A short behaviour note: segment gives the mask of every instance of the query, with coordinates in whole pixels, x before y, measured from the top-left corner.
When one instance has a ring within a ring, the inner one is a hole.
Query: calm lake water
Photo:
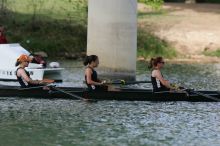
[[[204,146],[208,145],[215,146],[220,145],[220,103],[200,103],[178,102],[138,102],[100,101],[96,103],[87,103],[79,101],[65,100],[30,99],[8,98],[0,98],[0,146],[68,146],[72,145],[77,146],[144,146],[184,145],[189,146]],[[167,64],[163,72],[164,76],[174,82],[191,88],[213,90],[220,90],[220,64]],[[68,69],[63,72],[64,78],[64,82],[59,86],[83,86],[82,80],[84,79],[81,62],[70,62],[66,61],[61,64]],[[150,72],[145,70],[146,66],[144,63],[138,63],[137,80],[148,80]],[[147,88],[151,88],[151,85],[137,85],[131,87]]]

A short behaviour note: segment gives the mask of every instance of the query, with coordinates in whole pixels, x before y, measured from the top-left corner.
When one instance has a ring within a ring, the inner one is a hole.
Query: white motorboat
[[[30,53],[19,44],[0,44],[0,81],[13,81],[17,80],[15,73],[17,68],[15,65],[16,60],[21,54],[25,54],[30,55]],[[28,68],[26,68],[27,70],[30,74],[32,79],[37,80],[41,80],[45,78],[48,78],[53,79],[58,82],[61,82],[62,80],[61,72],[63,69],[64,68],[56,67],[49,67],[45,68],[40,64],[30,63]]]

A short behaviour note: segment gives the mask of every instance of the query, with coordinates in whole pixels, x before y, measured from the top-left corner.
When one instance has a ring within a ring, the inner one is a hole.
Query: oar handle
[[[43,79],[42,82],[48,84],[54,83],[55,81],[56,80],[48,79]]]

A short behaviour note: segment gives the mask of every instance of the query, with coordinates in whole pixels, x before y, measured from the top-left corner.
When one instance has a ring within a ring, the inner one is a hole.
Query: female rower
[[[151,81],[153,86],[153,92],[168,91],[175,89],[170,85],[170,84],[168,80],[164,79],[163,74],[162,76],[161,70],[164,66],[165,63],[162,57],[155,57],[157,58],[152,58],[150,61],[150,63],[149,68],[152,69],[151,77]]]
[[[32,80],[30,77],[29,71],[28,73],[25,69],[27,66],[28,68],[29,62],[33,61],[32,60],[29,56],[22,54],[24,55],[22,55],[18,58],[16,64],[15,63],[16,68],[18,65],[17,71],[16,69],[16,73],[17,79],[20,84],[22,88],[25,88],[37,86],[42,86],[47,84],[52,83],[55,81],[53,80],[46,79],[44,80]]]
[[[89,90],[92,91],[97,90],[95,91],[100,90],[107,90],[108,87],[102,84],[104,84],[104,82],[103,82],[99,79],[98,78],[97,72],[95,70],[96,66],[97,68],[99,64],[99,61],[98,56],[94,55],[89,55],[91,56],[86,56],[85,60],[84,61],[84,65],[86,66],[85,73],[85,81],[87,85]]]

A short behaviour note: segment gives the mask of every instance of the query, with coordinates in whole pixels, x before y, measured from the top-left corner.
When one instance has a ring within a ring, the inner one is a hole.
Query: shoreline
[[[183,57],[179,57],[178,59],[178,57],[170,59],[166,59],[165,57],[165,61],[169,63],[186,64],[192,64],[190,63],[199,64],[204,64],[215,63],[220,64],[220,58],[218,57],[207,56],[201,55],[192,55],[194,56]],[[149,58],[139,57],[138,56],[137,61],[148,61],[151,59]]]
[[[182,57],[179,57],[178,59],[178,57],[170,59],[165,58],[165,61],[169,63],[178,64],[208,64],[212,63],[216,64],[220,64],[220,59],[219,57],[215,57],[205,56],[201,55],[203,56],[185,57],[186,58]],[[69,57],[49,57],[46,59],[50,60],[52,59],[55,60],[61,60],[78,61],[82,61],[84,57],[85,56],[78,55],[80,56],[74,56],[73,58]],[[139,56],[138,58],[137,56],[137,61],[140,61],[147,62],[151,59],[150,58],[146,58]]]

